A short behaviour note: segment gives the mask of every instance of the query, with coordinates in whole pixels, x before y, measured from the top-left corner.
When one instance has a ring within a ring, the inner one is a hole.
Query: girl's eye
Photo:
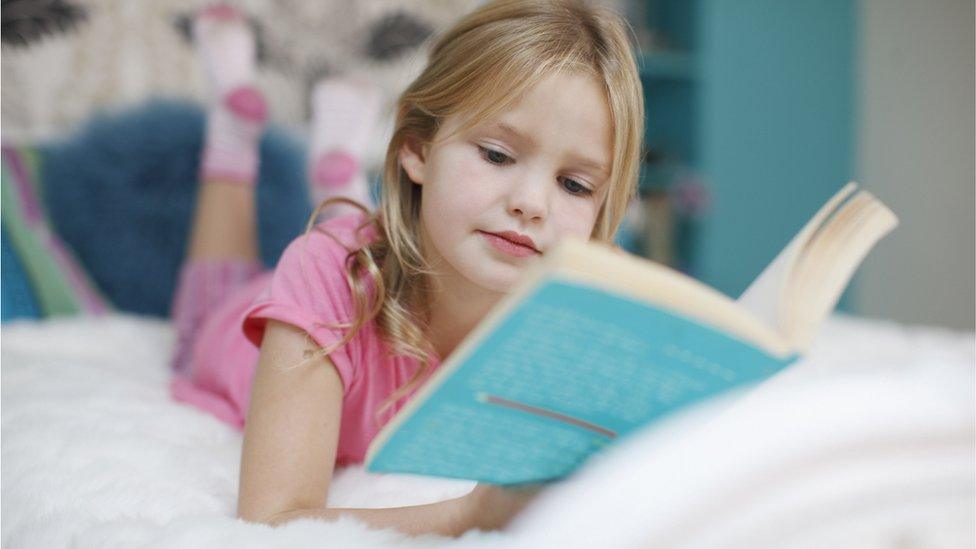
[[[563,186],[570,194],[581,196],[587,196],[591,195],[593,191],[575,180],[564,177],[560,179]]]
[[[504,165],[515,161],[512,158],[503,152],[478,145],[479,152],[486,161],[494,165]],[[576,196],[588,196],[592,195],[593,191],[584,185],[572,179],[562,176],[559,180],[565,190],[569,193]]]
[[[490,164],[502,165],[506,164],[512,159],[506,154],[496,150],[487,148],[482,146],[477,146],[483,158],[485,158]]]

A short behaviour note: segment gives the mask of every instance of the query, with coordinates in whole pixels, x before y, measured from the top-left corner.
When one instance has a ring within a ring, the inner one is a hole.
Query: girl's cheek
[[[496,169],[479,158],[471,158],[467,157],[456,163],[451,176],[465,195],[469,197],[490,195],[492,188],[497,187],[491,183],[499,176]]]
[[[574,196],[562,192],[560,198],[560,208],[569,215],[575,216],[582,221],[590,218],[594,218],[602,203],[600,198],[593,196],[586,197]]]
[[[561,204],[562,211],[562,215],[559,216],[562,223],[560,232],[565,235],[570,235],[584,238],[588,238],[594,225],[599,209],[600,203],[596,200],[586,200],[575,197],[570,197]]]
[[[467,154],[459,155],[460,159],[458,163],[459,167],[468,173],[482,177],[488,174],[492,168],[488,163],[484,161],[476,150],[473,154],[467,150]]]

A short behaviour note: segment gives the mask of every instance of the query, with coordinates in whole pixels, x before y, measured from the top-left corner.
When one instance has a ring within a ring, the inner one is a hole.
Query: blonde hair
[[[376,224],[379,239],[359,249],[350,249],[347,279],[352,290],[357,318],[341,326],[348,329],[342,340],[319,351],[325,355],[349,341],[363,325],[375,318],[383,338],[397,355],[414,357],[422,364],[414,376],[390,396],[377,413],[409,393],[429,372],[432,348],[425,335],[427,275],[431,274],[422,249],[420,218],[421,187],[411,181],[399,163],[400,148],[411,142],[430,145],[445,118],[457,114],[471,115],[462,131],[502,113],[543,78],[564,71],[589,73],[604,85],[613,127],[613,150],[608,193],[597,217],[591,238],[609,243],[623,218],[629,199],[635,194],[644,117],[642,91],[626,23],[612,11],[587,5],[582,0],[502,0],[488,3],[464,17],[434,42],[426,68],[399,97],[393,134],[386,153],[379,210],[363,224]],[[309,222],[307,233],[328,201],[318,207]],[[376,285],[373,300],[369,299],[367,281]]]

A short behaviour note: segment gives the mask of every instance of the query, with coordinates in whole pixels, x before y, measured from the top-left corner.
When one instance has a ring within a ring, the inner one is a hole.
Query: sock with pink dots
[[[253,84],[255,69],[255,48],[253,34],[243,14],[231,6],[219,4],[207,8],[198,13],[193,22],[193,34],[208,83],[208,104],[207,127],[201,163],[201,181],[253,185],[256,181],[259,157],[259,141],[266,122],[267,110],[264,96]]]
[[[332,197],[347,197],[360,203],[369,209],[374,208],[363,163],[371,139],[376,137],[375,132],[380,112],[381,96],[378,89],[370,85],[347,78],[335,77],[321,80],[315,86],[312,97],[313,119],[309,162],[310,194],[315,206]],[[350,206],[340,204],[330,206],[321,215],[326,218],[358,210]]]

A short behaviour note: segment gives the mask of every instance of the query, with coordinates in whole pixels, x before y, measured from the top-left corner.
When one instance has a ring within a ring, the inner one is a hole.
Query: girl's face
[[[511,109],[464,132],[455,133],[465,120],[459,116],[446,118],[437,136],[451,136],[420,151],[405,145],[400,152],[401,165],[413,181],[422,186],[421,219],[425,249],[432,268],[454,286],[470,284],[494,292],[508,292],[528,266],[536,262],[566,236],[588,239],[607,193],[612,137],[611,116],[602,84],[590,75],[572,73],[550,76],[532,88]]]

